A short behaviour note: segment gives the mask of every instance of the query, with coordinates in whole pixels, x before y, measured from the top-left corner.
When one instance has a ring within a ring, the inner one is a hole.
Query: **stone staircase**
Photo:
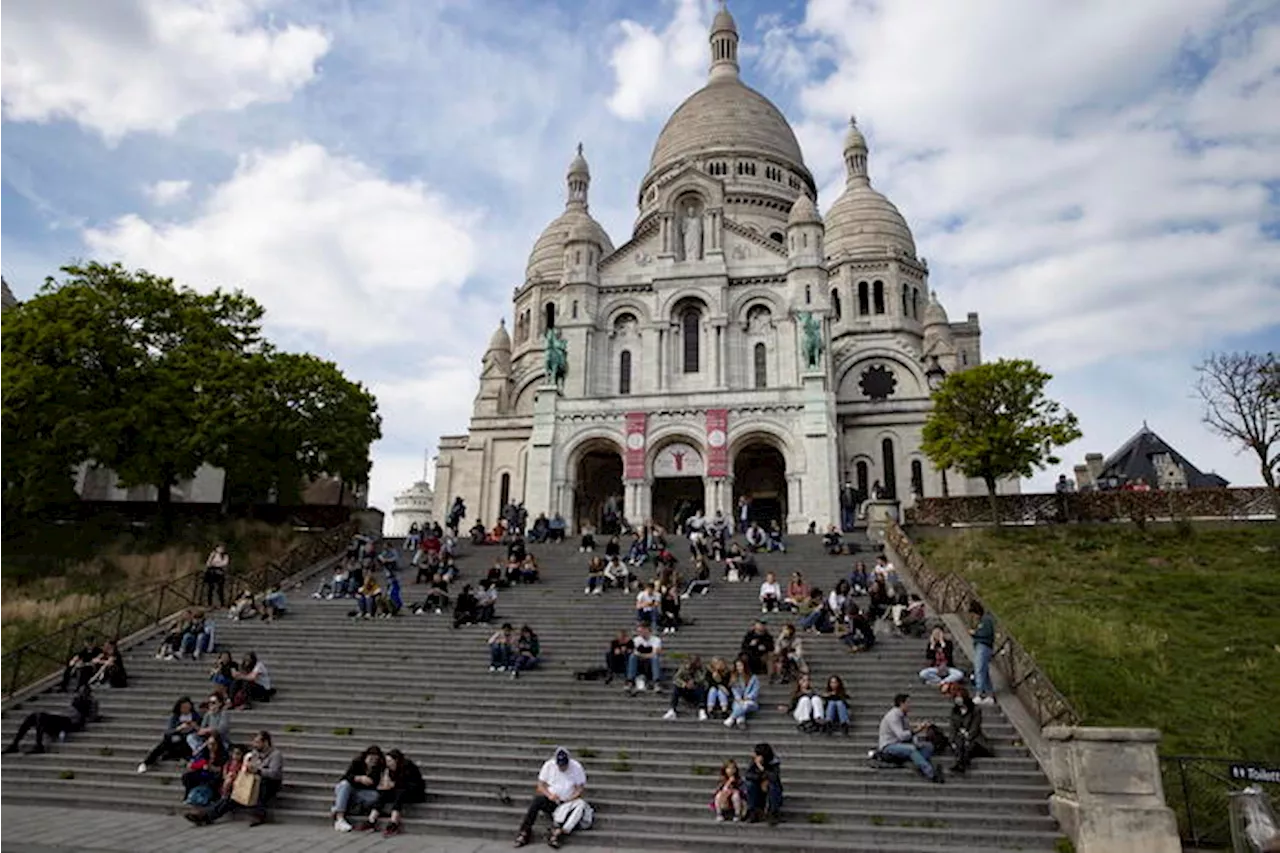
[[[545,663],[517,681],[487,673],[487,627],[451,628],[447,614],[364,621],[347,618],[353,602],[312,600],[312,585],[290,592],[290,614],[279,623],[220,623],[219,646],[238,656],[253,649],[270,668],[278,694],[273,702],[238,713],[231,732],[237,740],[267,728],[286,757],[286,785],[273,813],[274,821],[326,823],[333,785],[352,756],[371,743],[401,748],[418,762],[428,780],[429,802],[409,810],[408,833],[513,838],[541,764],[558,744],[568,747],[585,766],[598,821],[582,841],[600,845],[710,850],[863,851],[1054,850],[1061,834],[1048,814],[1048,780],[998,709],[985,709],[984,723],[998,757],[976,761],[970,773],[933,786],[908,769],[873,769],[865,762],[881,717],[897,691],[913,693],[913,718],[945,721],[949,707],[937,693],[918,684],[923,641],[884,636],[873,652],[849,656],[832,636],[805,636],[806,653],[816,681],[840,673],[853,695],[851,736],[803,735],[777,706],[789,699],[790,685],[763,686],[761,707],[746,733],[699,720],[686,708],[676,721],[664,721],[668,691],[628,696],[619,683],[577,682],[573,672],[600,664],[612,633],[632,625],[633,597],[617,593],[583,596],[584,559],[571,544],[534,547],[545,582],[501,591],[498,620],[531,624],[540,635]],[[105,720],[41,756],[5,756],[2,789],[5,802],[182,811],[178,765],[169,761],[141,776],[135,766],[160,735],[175,697],[206,695],[208,661],[156,662],[145,644],[127,656],[132,686],[99,694]],[[708,804],[721,761],[732,756],[744,767],[759,741],[770,741],[782,759],[786,802],[780,826],[716,824]],[[732,657],[757,611],[757,584],[725,584],[716,579],[711,594],[685,601],[684,615],[696,623],[663,640],[668,678],[684,654]],[[787,555],[761,555],[760,566],[785,580],[796,569],[825,589],[848,569],[849,559],[825,556],[816,537],[794,537]],[[4,711],[2,725],[6,742],[26,712],[64,706],[65,696],[46,692]],[[459,561],[468,583],[480,576],[498,550],[479,548]],[[424,588],[405,584],[405,600],[420,599]],[[769,618],[775,635],[785,617],[777,613]],[[504,805],[503,787],[515,802]]]

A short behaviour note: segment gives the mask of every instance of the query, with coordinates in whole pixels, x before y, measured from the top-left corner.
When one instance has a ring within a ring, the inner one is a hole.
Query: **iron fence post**
[[[1186,810],[1188,829],[1188,834],[1191,838],[1192,844],[1198,844],[1198,834],[1196,833],[1194,821],[1194,809],[1187,780],[1186,771],[1184,764],[1184,759],[1178,757],[1177,762],[1179,777],[1184,799],[1184,806]]]
[[[14,660],[12,665],[12,669],[8,693],[12,695],[20,682],[19,678],[21,663],[24,652],[20,647],[14,654]]]

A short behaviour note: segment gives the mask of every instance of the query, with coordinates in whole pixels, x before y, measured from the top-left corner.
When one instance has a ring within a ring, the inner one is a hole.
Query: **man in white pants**
[[[578,828],[589,829],[593,822],[593,809],[584,798],[587,783],[585,771],[579,762],[572,759],[567,749],[557,746],[552,758],[544,763],[539,774],[534,798],[528,809],[515,841],[515,847],[522,847],[530,841],[533,826],[540,812],[550,814],[554,825],[547,841],[549,847],[560,848],[563,838]]]

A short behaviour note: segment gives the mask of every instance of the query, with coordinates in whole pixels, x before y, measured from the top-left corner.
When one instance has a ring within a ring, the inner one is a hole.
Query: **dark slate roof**
[[[1142,429],[1105,460],[1099,481],[1115,477],[1122,483],[1132,479],[1141,478],[1148,484],[1155,487],[1160,479],[1151,458],[1158,454],[1167,454],[1185,470],[1188,488],[1219,488],[1228,486],[1228,481],[1216,474],[1205,474],[1151,430],[1144,422]]]
[[[6,281],[0,278],[0,285],[2,285],[2,299],[0,303],[3,309],[7,309],[16,305],[18,301]]]

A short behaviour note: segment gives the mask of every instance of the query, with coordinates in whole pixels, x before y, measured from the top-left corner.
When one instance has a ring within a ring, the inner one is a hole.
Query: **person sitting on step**
[[[622,556],[622,548],[620,540],[617,535],[612,535],[605,544],[604,553],[606,560],[610,560],[614,559],[621,560]]]
[[[748,812],[748,821],[757,822],[763,816],[772,827],[779,822],[783,805],[783,788],[780,770],[780,762],[771,746],[767,743],[760,743],[754,747],[752,761],[745,774]]]
[[[432,610],[436,614],[441,614],[443,610],[450,607],[449,584],[441,572],[437,571],[433,574],[431,582],[422,604],[415,608],[414,613],[420,615]]]
[[[919,595],[911,594],[905,601],[901,601],[891,609],[895,633],[903,636],[920,637],[924,635],[926,620],[926,611],[925,604]]]
[[[572,758],[567,749],[558,746],[551,758],[543,764],[538,777],[534,798],[527,810],[515,840],[515,847],[523,847],[530,842],[534,824],[541,813],[552,817],[553,827],[547,839],[548,846],[559,849],[564,838],[578,828],[589,829],[593,822],[594,812],[584,798],[587,786],[587,777],[581,764]]]
[[[347,812],[353,808],[357,811],[374,808],[379,799],[377,785],[383,774],[385,763],[381,747],[373,744],[352,759],[347,769],[334,787],[334,801],[329,813],[335,830],[348,833],[353,827],[346,819]]]
[[[653,582],[645,584],[636,597],[635,603],[636,615],[636,621],[650,625],[656,625],[660,601]]]
[[[378,604],[382,615],[389,618],[399,616],[404,607],[400,583],[396,571],[386,569],[384,577],[384,593]]]
[[[464,625],[476,624],[478,616],[478,602],[470,584],[465,584],[454,603],[453,616],[453,627],[457,629]]]
[[[104,684],[110,687],[119,689],[127,687],[128,678],[123,659],[123,655],[115,640],[110,640],[103,644],[102,651],[90,662],[94,669],[88,681],[88,685],[95,686]]]
[[[866,596],[870,583],[870,576],[865,562],[859,560],[854,562],[853,567],[847,579],[850,584],[852,594],[858,596]]]
[[[615,588],[625,592],[632,591],[633,587],[638,585],[638,580],[630,565],[619,559],[606,559],[603,564],[603,574],[605,588]]]
[[[207,738],[199,751],[199,757],[194,758],[181,775],[181,781],[183,788],[183,802],[189,805],[208,805],[214,801],[215,795],[221,785],[223,769],[228,759],[226,747],[217,736]],[[204,788],[203,792],[192,793],[200,788]]]
[[[840,638],[841,643],[848,647],[850,653],[854,653],[866,651],[874,647],[876,641],[873,627],[867,616],[855,603],[850,603],[843,624],[843,632]]]
[[[68,692],[74,680],[74,690],[78,690],[88,684],[94,673],[95,668],[93,662],[101,653],[102,649],[98,647],[94,638],[90,636],[84,639],[81,649],[73,654],[64,668],[59,688],[60,692]],[[161,658],[162,654],[158,653],[157,658]]]
[[[228,690],[233,686],[236,669],[235,663],[229,651],[222,651],[218,656],[210,672],[210,681],[219,686]]]
[[[155,658],[159,660],[171,661],[177,659],[181,652],[182,640],[193,620],[194,616],[192,610],[186,610],[172,623],[168,627],[157,650]],[[86,676],[91,674],[91,670]]]
[[[822,698],[814,688],[809,675],[803,674],[798,678],[794,687],[789,705],[780,707],[783,711],[792,715],[799,730],[805,733],[813,733],[819,731],[825,721],[825,712]]]
[[[534,669],[540,661],[540,641],[537,635],[529,625],[525,624],[521,628],[515,644],[515,648],[511,668],[511,676],[513,680],[518,678],[520,673]]]
[[[828,555],[833,556],[838,556],[843,554],[845,550],[841,534],[835,525],[831,525],[823,537],[823,545]]]
[[[732,672],[728,664],[722,657],[712,658],[706,669],[706,710],[708,714],[716,717],[727,716],[731,710],[732,698],[730,686]]]
[[[560,513],[556,513],[550,520],[548,524],[547,537],[546,542],[563,542],[565,538],[567,523]]]
[[[261,608],[261,617],[264,621],[273,622],[285,614],[287,609],[287,600],[284,592],[280,590],[278,585],[269,585],[262,597]]]
[[[389,821],[383,832],[384,837],[392,837],[402,832],[402,813],[405,805],[425,803],[426,799],[426,785],[420,769],[398,749],[391,749],[384,755],[384,767],[376,789],[378,798],[368,817],[358,828],[367,831],[377,831],[380,813],[389,811]]]
[[[910,699],[909,694],[901,693],[894,696],[893,706],[883,717],[879,726],[877,754],[884,759],[895,762],[910,761],[925,778],[937,783],[943,782],[942,773],[929,761],[933,754],[933,745],[927,742],[917,744],[916,735],[922,732],[929,726],[928,722],[912,724],[909,717]]]
[[[831,630],[831,623],[826,594],[821,588],[816,586],[811,588],[809,598],[799,608],[797,614],[799,618],[797,625],[798,629],[807,632],[825,633]]]
[[[586,585],[584,589],[584,595],[601,595],[606,585],[604,558],[593,556],[588,561],[588,569]]]
[[[873,623],[885,617],[892,603],[886,582],[880,577],[874,577],[868,591],[869,601],[868,619]]]
[[[668,586],[662,594],[659,607],[659,626],[663,634],[675,634],[683,624],[681,613],[681,599],[677,586]],[[675,583],[680,582],[677,576]]]
[[[839,724],[843,735],[848,736],[850,721],[850,698],[843,681],[838,675],[830,675],[822,698],[825,708],[825,729],[828,734],[833,733],[835,725]]]
[[[470,528],[469,533],[472,544],[477,546],[486,544],[488,540],[487,530],[481,520],[477,519],[474,525]]]
[[[144,773],[157,762],[164,759],[182,760],[189,759],[192,754],[191,737],[195,735],[197,744],[200,740],[197,735],[202,717],[189,696],[183,696],[175,702],[165,731],[161,739],[150,751],[137,767],[137,773]]]
[[[383,593],[382,587],[372,572],[366,575],[362,584],[357,593],[357,610],[354,615],[361,619],[371,619],[377,615],[380,607],[379,601]]]
[[[782,604],[782,591],[774,572],[768,572],[760,587],[759,598],[762,613],[776,612]]]
[[[608,674],[605,678],[605,685],[611,684],[615,676],[626,678],[628,661],[634,649],[634,645],[629,632],[625,630],[620,630],[611,642],[605,661]]]
[[[520,583],[521,573],[521,563],[520,559],[509,556],[506,562],[501,584],[505,587],[515,586]]]
[[[920,671],[919,676],[923,683],[934,686],[963,681],[963,672],[954,666],[954,644],[942,626],[935,626],[930,635],[925,652],[926,667]]]
[[[801,572],[797,571],[792,574],[789,582],[783,604],[786,609],[793,612],[798,611],[808,598],[810,591],[810,587]]]
[[[648,549],[644,537],[637,534],[632,537],[625,561],[632,567],[639,567],[648,561]]]
[[[753,521],[747,529],[744,536],[748,549],[754,552],[765,551],[768,547],[768,535],[758,523]]]
[[[587,524],[582,527],[582,533],[580,543],[580,552],[585,553],[594,552],[596,548],[595,529],[593,525]]]
[[[349,593],[348,582],[350,574],[346,560],[336,565],[330,578],[323,581],[312,595],[312,598],[330,600],[345,597]]]
[[[674,675],[669,709],[663,717],[667,720],[677,719],[679,703],[682,699],[698,708],[699,720],[706,720],[708,715],[705,707],[706,697],[706,675],[703,668],[700,656],[695,654],[682,663]]]
[[[827,608],[829,617],[833,625],[843,621],[847,606],[851,601],[851,589],[847,580],[841,579],[829,593],[827,599]]]
[[[757,619],[743,637],[740,646],[740,652],[745,658],[752,674],[766,675],[771,671],[775,644],[774,638],[770,633],[764,620]]]
[[[229,621],[238,621],[250,619],[258,614],[256,599],[250,590],[244,589],[232,604],[228,612]]]
[[[202,654],[212,653],[216,644],[216,629],[214,620],[201,611],[196,611],[193,615],[193,621],[188,625],[181,642],[179,657],[188,655],[194,660],[198,660]]]
[[[185,815],[187,820],[201,826],[213,823],[228,812],[241,808],[251,811],[250,828],[266,822],[266,808],[275,798],[283,784],[283,754],[274,748],[270,734],[266,731],[260,731],[252,738],[252,749],[244,758],[243,763],[230,787],[224,789],[224,796],[209,809],[195,809]],[[247,806],[237,802],[234,797],[235,781],[245,774],[258,777],[258,794],[255,804]]]
[[[737,764],[732,758],[724,762],[720,771],[719,783],[713,797],[712,805],[717,823],[731,820],[736,822],[746,818],[745,781]]]
[[[695,594],[706,595],[711,588],[710,577],[710,568],[707,558],[700,555],[692,559],[691,570],[693,577],[689,582],[681,595],[681,599],[686,599]]]
[[[35,729],[35,744],[30,753],[35,754],[45,753],[44,738],[49,737],[60,740],[64,739],[67,734],[83,730],[89,722],[97,722],[99,718],[98,705],[89,686],[85,685],[77,689],[68,707],[60,714],[41,711],[28,713],[19,726],[12,740],[3,750],[4,754],[16,753],[28,732]]]
[[[730,712],[724,723],[726,727],[737,727],[746,728],[748,715],[759,708],[759,700],[760,682],[758,676],[751,672],[747,657],[744,653],[734,661],[730,685],[732,700]]]
[[[786,553],[787,548],[785,544],[783,531],[779,522],[776,518],[770,522],[768,533],[768,545],[767,550],[771,553],[775,552]]]
[[[249,651],[243,659],[234,677],[236,684],[236,692],[244,691],[249,700],[269,702],[277,691],[272,685],[272,680],[266,665],[258,659],[255,652]]]
[[[770,683],[777,681],[784,683],[794,680],[801,674],[808,672],[808,666],[804,659],[803,644],[801,638],[797,636],[794,624],[789,623],[784,625],[777,639],[770,670]]]
[[[632,639],[632,650],[627,663],[627,678],[626,687],[629,692],[637,689],[637,681],[643,667],[650,677],[649,689],[656,692],[660,689],[659,684],[661,677],[661,654],[662,642],[659,637],[652,635],[649,623],[641,621],[637,626],[636,632]]]
[[[515,645],[514,628],[510,622],[504,624],[488,638],[487,643],[490,655],[489,672],[505,672],[512,664],[515,651]]]
[[[520,581],[525,584],[531,584],[539,582],[541,578],[539,565],[535,556],[530,553],[525,556],[521,564],[520,575]]]
[[[497,585],[486,580],[482,582],[480,590],[476,595],[477,609],[476,620],[482,624],[490,624],[495,617],[496,607],[498,599],[498,592]]]
[[[951,770],[962,774],[966,772],[973,758],[990,757],[994,755],[991,745],[982,729],[982,711],[975,703],[967,689],[961,687],[954,698],[950,718],[950,740],[956,761]]]
[[[200,706],[201,720],[193,734],[189,734],[187,739],[192,757],[201,757],[205,751],[210,740],[218,740],[225,748],[229,743],[229,736],[231,717],[230,709],[224,697],[220,694],[213,694]]]

